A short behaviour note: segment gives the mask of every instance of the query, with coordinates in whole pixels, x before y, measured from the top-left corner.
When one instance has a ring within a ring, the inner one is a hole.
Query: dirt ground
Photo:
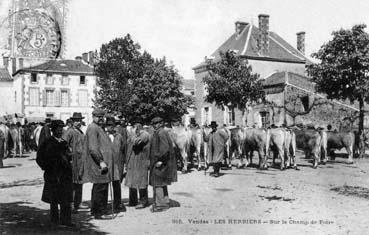
[[[342,155],[315,170],[309,162],[298,155],[298,170],[291,169],[284,171],[272,168],[267,171],[261,171],[255,168],[223,170],[220,178],[214,178],[196,170],[186,175],[179,173],[178,182],[169,187],[169,194],[172,200],[173,207],[167,211],[158,213],[151,213],[149,208],[138,210],[127,206],[127,212],[118,214],[113,220],[95,220],[90,217],[88,209],[73,216],[73,221],[78,227],[70,229],[55,227],[49,224],[48,205],[40,200],[43,185],[42,172],[35,163],[35,154],[23,158],[11,158],[4,161],[6,168],[0,170],[0,233],[5,234],[77,234],[81,233],[92,234],[310,234],[366,234],[369,230],[369,213],[367,209],[369,205],[369,159],[356,159],[354,165],[347,165]],[[84,184],[83,198],[88,204],[91,196],[91,184]],[[122,185],[124,202],[127,203],[128,189]],[[151,187],[148,195],[152,197]]]

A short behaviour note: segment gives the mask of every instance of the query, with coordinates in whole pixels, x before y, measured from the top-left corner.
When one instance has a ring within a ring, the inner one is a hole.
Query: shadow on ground
[[[49,222],[49,211],[42,209],[30,206],[30,203],[18,201],[19,202],[5,203],[0,203],[0,233],[3,234],[82,234],[108,234],[98,230],[94,225],[89,222],[90,220],[89,212],[83,212],[76,215],[72,215],[72,222],[76,224],[76,227],[72,228],[64,228],[53,225]]]
[[[361,197],[362,198],[369,199],[369,189],[367,188],[356,186],[352,186],[344,185],[340,187],[331,188],[331,191],[334,191],[338,193],[339,194],[347,196]]]
[[[39,185],[43,184],[44,180],[41,178],[36,178],[38,179],[28,180],[20,180],[9,183],[0,183],[0,189],[8,188],[12,187],[23,186],[32,186]]]

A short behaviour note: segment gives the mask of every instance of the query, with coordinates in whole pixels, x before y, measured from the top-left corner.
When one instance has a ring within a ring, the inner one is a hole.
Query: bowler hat
[[[72,116],[72,117],[69,118],[73,120],[74,119],[84,119],[84,118],[80,112],[74,112]]]
[[[50,129],[54,129],[58,127],[64,127],[64,122],[61,120],[52,120],[51,123],[50,127],[52,128]]]
[[[219,125],[215,122],[217,121],[211,121],[211,122],[210,126],[213,127],[213,126],[217,127]]]
[[[95,109],[92,113],[93,116],[99,117],[103,117],[105,115],[105,111],[101,109],[97,108],[98,109]]]
[[[151,124],[153,125],[159,123],[163,121],[163,119],[159,117],[156,117],[152,119]]]

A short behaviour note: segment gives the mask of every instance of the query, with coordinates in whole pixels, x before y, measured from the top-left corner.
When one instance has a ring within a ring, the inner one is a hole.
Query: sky
[[[69,12],[67,20],[67,45],[66,58],[73,58],[81,53],[100,48],[101,44],[106,43],[117,37],[123,37],[128,33],[146,50],[155,57],[166,57],[168,61],[172,62],[186,80],[194,78],[193,67],[203,61],[205,56],[212,54],[235,30],[234,22],[238,20],[249,22],[258,25],[258,14],[270,14],[270,30],[277,33],[292,45],[296,47],[296,33],[300,31],[306,31],[306,54],[309,55],[319,49],[321,45],[331,39],[331,32],[342,28],[350,28],[355,24],[364,23],[369,25],[369,0],[363,0],[226,0],[88,0],[69,0],[68,6]],[[0,4],[0,14],[6,12],[6,4]]]

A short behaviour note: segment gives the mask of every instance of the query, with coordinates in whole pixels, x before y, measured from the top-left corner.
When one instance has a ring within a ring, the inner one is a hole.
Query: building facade
[[[16,112],[22,113],[28,118],[33,118],[46,117],[65,120],[69,118],[74,112],[81,112],[88,124],[91,120],[94,93],[96,86],[96,77],[94,76],[93,69],[90,65],[85,63],[80,59],[76,60],[51,60],[45,63],[36,66],[20,69],[14,74],[13,81],[13,87],[14,91],[21,91],[16,94]]]
[[[275,32],[269,30],[269,15],[260,14],[258,28],[251,23],[239,22],[235,22],[235,32],[209,57],[203,62],[193,68],[195,73],[195,86],[196,120],[203,125],[215,121],[220,124],[231,125],[265,127],[269,126],[273,124],[279,126],[283,124],[290,125],[300,122],[306,123],[323,119],[316,118],[316,114],[323,113],[318,110],[323,105],[315,106],[314,101],[316,96],[326,100],[324,96],[315,94],[314,86],[306,74],[306,65],[312,63],[304,54],[305,48],[305,33],[301,32],[297,33],[297,48],[294,48]],[[252,68],[252,72],[258,74],[263,81],[266,94],[266,98],[264,102],[257,104],[251,104],[246,107],[242,111],[237,109],[233,112],[227,107],[216,107],[215,104],[211,104],[204,101],[207,91],[202,79],[209,74],[206,68],[206,60],[219,61],[221,51],[232,51],[238,56],[248,61]],[[339,106],[349,110],[344,115],[357,110],[354,108],[339,102],[333,102],[336,106],[330,109],[332,115]],[[324,126],[327,122],[318,122]],[[342,115],[337,119],[343,119]],[[289,107],[294,103],[293,107]]]

